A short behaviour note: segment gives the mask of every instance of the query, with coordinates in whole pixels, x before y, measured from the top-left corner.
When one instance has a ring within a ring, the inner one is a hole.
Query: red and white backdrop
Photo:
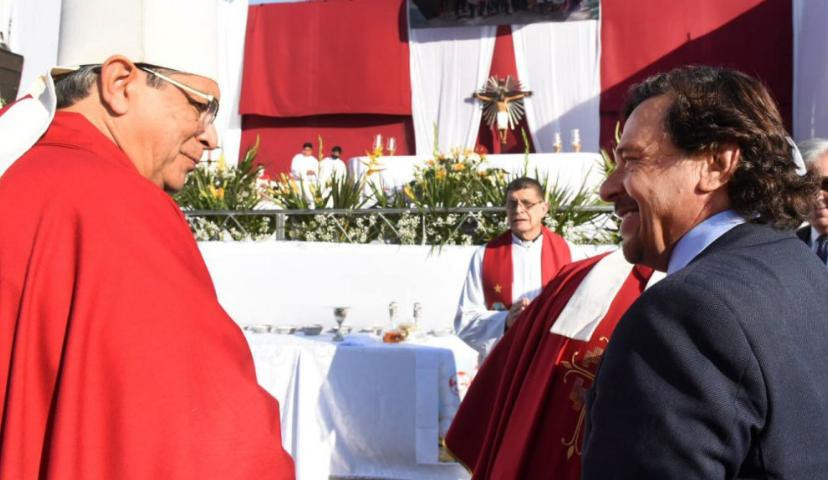
[[[601,21],[408,30],[404,0],[316,0],[294,3],[265,3],[273,0],[216,0],[220,21],[214,41],[218,49],[223,104],[216,123],[228,158],[235,158],[261,136],[260,160],[274,173],[286,170],[302,143],[322,137],[326,148],[341,144],[347,157],[363,154],[376,133],[397,138],[399,154],[432,152],[436,123],[440,148],[482,144],[495,151],[491,132],[480,123],[479,108],[468,97],[491,74],[516,76],[535,94],[527,102],[527,116],[522,125],[529,134],[532,151],[548,152],[556,130],[567,137],[572,128],[580,128],[585,150],[610,145],[624,95],[630,85],[650,74],[690,62],[731,66],[762,78],[773,91],[796,140],[828,135],[828,30],[824,25],[828,12],[828,2],[820,0],[601,0]],[[25,54],[24,77],[28,80],[55,60],[61,0],[0,0],[0,30],[15,52]],[[505,152],[524,151],[519,135],[501,149]]]
[[[288,170],[290,160],[304,142],[322,137],[326,151],[334,144],[343,146],[345,157],[362,155],[377,133],[398,138],[398,154],[430,154],[435,143],[442,149],[481,144],[496,152],[499,146],[486,126],[481,124],[480,109],[469,97],[491,75],[514,75],[534,94],[526,103],[527,114],[522,126],[529,133],[532,152],[551,152],[555,132],[561,132],[566,144],[573,128],[579,128],[585,150],[595,151],[610,144],[628,86],[653,73],[693,62],[734,67],[764,79],[773,92],[790,129],[792,118],[793,80],[793,6],[790,0],[743,0],[725,3],[719,0],[601,0],[601,20],[513,25],[408,30],[405,0],[329,0],[249,6],[240,107],[243,149],[261,137],[260,159],[272,174]],[[522,152],[524,145],[519,133],[510,137],[502,152]],[[825,41],[812,49],[825,51]],[[814,2],[799,9],[816,8]]]

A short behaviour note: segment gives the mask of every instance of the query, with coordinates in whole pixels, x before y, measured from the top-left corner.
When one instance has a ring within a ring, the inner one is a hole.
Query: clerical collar
[[[518,236],[512,233],[512,240],[513,244],[517,244],[526,248],[528,248],[533,245],[537,244],[543,236],[542,230],[541,232],[535,239],[531,240],[524,240]]]
[[[668,264],[667,275],[674,273],[687,265],[700,253],[717,239],[736,226],[746,222],[744,218],[734,211],[729,209],[713,215],[694,227],[679,240],[673,250]]]

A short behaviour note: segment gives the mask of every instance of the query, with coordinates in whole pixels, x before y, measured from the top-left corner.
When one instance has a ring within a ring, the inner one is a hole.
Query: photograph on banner
[[[479,25],[524,24],[540,22],[590,20],[599,18],[600,0],[408,0],[408,6],[411,28],[428,28]]]

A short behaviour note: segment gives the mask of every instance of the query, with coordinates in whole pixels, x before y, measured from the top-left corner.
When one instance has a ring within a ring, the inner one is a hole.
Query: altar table
[[[246,336],[252,352],[260,385],[277,398],[280,404],[283,446],[295,459],[297,479],[326,479],[330,476],[343,477],[407,479],[465,479],[469,476],[461,464],[438,461],[438,442],[447,430],[476,367],[476,353],[454,336],[426,336],[411,343],[384,344],[376,336],[364,334],[350,335],[341,343],[332,342],[330,335],[308,336],[297,334],[254,333],[247,331]]]

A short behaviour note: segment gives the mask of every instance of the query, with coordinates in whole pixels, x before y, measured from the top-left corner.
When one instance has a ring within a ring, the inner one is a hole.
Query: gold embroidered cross
[[[496,284],[494,287],[495,292],[497,293],[501,293],[502,291],[502,286],[500,284]]]

